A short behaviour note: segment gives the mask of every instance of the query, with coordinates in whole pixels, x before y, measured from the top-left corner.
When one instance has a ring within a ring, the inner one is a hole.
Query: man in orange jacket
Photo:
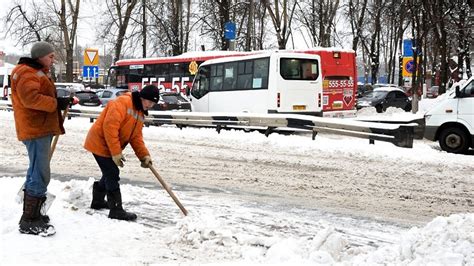
[[[63,121],[60,110],[66,108],[69,103],[69,98],[57,98],[55,85],[50,76],[50,69],[53,65],[55,58],[54,46],[45,42],[37,42],[31,47],[31,58],[27,57],[20,58],[18,65],[12,70],[12,103],[18,140],[22,141],[27,149],[29,160],[29,167],[27,172],[24,192],[23,211],[19,224],[19,229],[21,233],[47,236],[55,233],[54,227],[49,224],[49,216],[41,214],[41,209],[46,199],[47,187],[50,180],[50,157],[51,143],[53,135],[64,134]]]
[[[102,177],[99,182],[94,182],[92,196],[91,208],[96,209],[109,208],[109,218],[123,220],[134,220],[137,218],[136,214],[125,211],[122,206],[122,199],[119,185],[120,175],[119,167],[123,167],[124,158],[122,152],[125,147],[130,143],[137,157],[140,159],[142,167],[147,168],[152,164],[150,154],[145,145],[143,139],[142,130],[144,122],[144,116],[148,114],[148,110],[159,100],[159,91],[157,87],[153,85],[148,85],[138,92],[127,93],[109,102],[89,131],[84,144],[85,149],[93,153],[93,155],[102,172]],[[107,201],[105,201],[105,195],[107,195]]]

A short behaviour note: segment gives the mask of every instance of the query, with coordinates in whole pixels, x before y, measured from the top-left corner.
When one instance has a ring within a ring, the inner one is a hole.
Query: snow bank
[[[457,214],[446,217],[438,217],[422,228],[413,228],[399,235],[399,240],[379,247],[351,245],[347,235],[330,222],[320,221],[318,231],[308,236],[299,237],[281,233],[278,228],[291,227],[291,223],[274,223],[280,219],[278,211],[261,213],[245,227],[239,227],[239,222],[249,218],[248,214],[258,211],[243,204],[235,205],[235,201],[212,197],[207,194],[195,200],[202,203],[191,208],[189,217],[180,216],[177,208],[166,195],[150,189],[131,185],[122,185],[126,208],[132,211],[141,211],[138,222],[127,222],[107,219],[107,211],[95,211],[88,208],[92,181],[72,180],[65,182],[52,180],[50,189],[57,197],[49,212],[58,234],[48,238],[19,234],[18,229],[18,220],[21,214],[21,206],[15,202],[15,195],[24,178],[0,177],[2,210],[0,217],[2,225],[1,232],[2,246],[0,260],[6,264],[28,263],[91,264],[142,264],[159,263],[186,264],[253,265],[258,264],[273,265],[329,264],[352,265],[385,264],[418,265],[432,264],[439,265],[474,265],[474,214]],[[184,191],[179,193],[185,200],[185,205],[192,205]],[[272,221],[273,230],[268,231],[268,218]],[[160,218],[149,219],[157,212]],[[222,207],[231,208],[230,212],[225,212]]]

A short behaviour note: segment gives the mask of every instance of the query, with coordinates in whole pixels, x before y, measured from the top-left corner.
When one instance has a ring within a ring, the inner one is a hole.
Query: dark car
[[[408,97],[403,90],[397,88],[389,87],[382,87],[373,90],[373,91],[368,93],[358,100],[356,107],[358,109],[365,107],[375,107],[378,113],[384,112],[388,107],[395,107],[400,108],[406,111],[411,111],[412,106],[411,101]]]
[[[80,105],[85,106],[100,106],[101,103],[99,98],[97,94],[95,92],[91,91],[77,91],[76,93],[75,91],[75,96],[78,98],[79,102]]]
[[[189,101],[179,93],[163,93],[160,95],[160,99],[158,103],[154,105],[153,110],[164,111],[191,111],[191,105]]]

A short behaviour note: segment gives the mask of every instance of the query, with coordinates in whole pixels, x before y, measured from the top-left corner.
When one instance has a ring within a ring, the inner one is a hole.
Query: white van
[[[427,139],[434,141],[438,140],[442,149],[448,152],[457,153],[466,153],[470,147],[474,148],[474,76],[461,86],[457,85],[454,90],[448,91],[440,101],[431,109],[425,115],[426,126],[424,136]]]
[[[10,79],[11,73],[15,65],[11,64],[5,62],[0,68],[0,89],[2,89],[2,91],[0,94],[0,98],[5,100],[8,99],[11,94],[10,81]]]

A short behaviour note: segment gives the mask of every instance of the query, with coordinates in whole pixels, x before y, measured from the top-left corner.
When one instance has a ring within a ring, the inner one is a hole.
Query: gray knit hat
[[[31,58],[36,59],[47,55],[53,52],[54,52],[54,47],[50,44],[46,42],[41,41],[34,43],[34,44],[31,49]]]

